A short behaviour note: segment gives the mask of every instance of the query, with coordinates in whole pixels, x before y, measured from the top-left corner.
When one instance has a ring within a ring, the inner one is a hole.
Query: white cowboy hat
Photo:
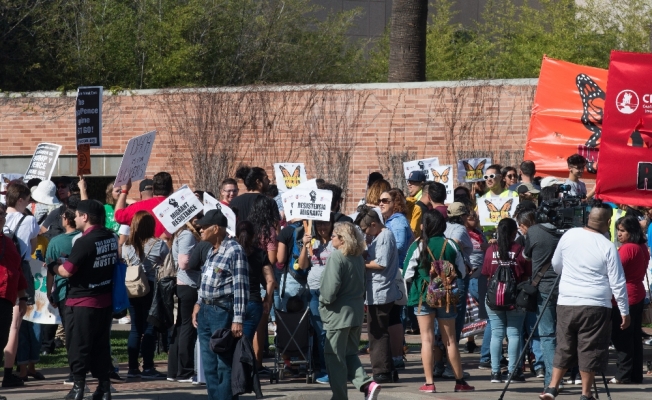
[[[39,183],[35,190],[32,191],[31,197],[37,202],[49,205],[55,205],[60,203],[56,197],[56,193],[57,189],[55,183],[49,180],[44,180]]]

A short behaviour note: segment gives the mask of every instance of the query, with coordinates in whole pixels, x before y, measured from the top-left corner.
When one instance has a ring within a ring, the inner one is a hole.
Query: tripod
[[[521,364],[526,352],[529,345],[539,324],[543,314],[543,312],[538,315],[538,317],[525,344],[524,343],[523,349],[514,365],[519,365]],[[504,388],[500,395],[499,400],[503,400],[505,394],[511,382],[514,373],[516,372],[517,368],[513,368],[515,369],[509,373],[508,379]],[[610,391],[608,387],[606,378],[603,371],[602,376],[603,382],[605,386],[606,391],[608,400],[611,400]],[[543,310],[544,310],[548,307],[550,300],[552,296],[548,296],[548,297],[543,305]],[[552,287],[557,287],[561,277],[559,273]],[[594,379],[595,398],[598,399],[597,385]]]

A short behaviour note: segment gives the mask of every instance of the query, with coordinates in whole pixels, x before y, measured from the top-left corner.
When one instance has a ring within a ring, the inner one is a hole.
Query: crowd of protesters
[[[342,188],[318,178],[318,188],[333,191],[329,221],[286,220],[278,192],[262,167],[243,167],[219,186],[219,194],[195,190],[200,201],[208,193],[238,216],[234,236],[227,233],[228,219],[219,208],[198,215],[171,235],[152,211],[175,190],[171,175],[163,171],[141,182],[134,202],[131,182],[116,188],[108,183],[104,203],[89,199],[85,179],[12,181],[6,186],[5,203],[0,206],[0,325],[0,345],[4,346],[4,388],[21,386],[30,379],[46,379],[37,369],[40,355],[52,353],[62,346],[67,352],[71,371],[63,383],[73,385],[65,399],[84,399],[88,371],[99,381],[92,399],[111,399],[111,380],[124,380],[114,369],[110,346],[112,318],[111,297],[113,270],[118,260],[136,268],[141,291],[130,296],[127,320],[130,324],[127,379],[166,379],[172,382],[206,385],[209,399],[230,399],[252,389],[252,381],[276,372],[262,364],[268,350],[268,333],[278,325],[276,312],[307,312],[314,334],[316,383],[330,385],[334,399],[346,399],[348,380],[369,399],[377,399],[382,384],[397,382],[405,363],[405,334],[420,335],[424,382],[416,391],[436,393],[436,379],[454,379],[454,392],[473,392],[460,357],[460,344],[468,303],[477,303],[479,318],[487,320],[479,353],[479,368],[491,369],[491,383],[527,380],[527,362],[518,360],[526,339],[532,335],[528,356],[532,377],[543,378],[540,399],[554,399],[565,383],[576,381],[577,370],[581,376],[583,400],[591,400],[594,374],[604,372],[610,343],[617,353],[617,373],[611,384],[643,382],[643,344],[642,317],[649,289],[644,283],[650,259],[648,223],[652,210],[633,206],[600,204],[592,209],[586,226],[563,231],[536,216],[538,203],[556,199],[562,191],[585,201],[594,195],[581,180],[586,160],[577,154],[568,158],[569,178],[537,177],[534,163],[526,160],[517,167],[489,165],[481,181],[458,185],[453,192],[454,202],[448,204],[445,184],[428,180],[424,171],[412,171],[407,179],[407,193],[393,187],[377,172],[370,174],[366,193],[351,216],[342,214]],[[35,300],[29,258],[42,260],[48,269],[47,290],[49,300],[61,316],[62,328],[22,320],[28,304]],[[478,202],[519,197],[517,213],[493,226],[482,226],[478,217]],[[496,281],[510,290],[532,282],[537,289],[534,309],[525,310],[504,295],[496,301]],[[358,357],[362,325],[366,321],[372,374],[365,371]],[[159,341],[168,355],[167,374],[156,370],[154,356]],[[282,354],[283,375],[298,377],[302,372],[293,358]],[[241,368],[236,352],[250,352],[256,372]],[[467,336],[465,351],[472,353],[478,349],[474,336]],[[161,272],[172,268],[172,279]],[[204,377],[196,376],[200,362]]]

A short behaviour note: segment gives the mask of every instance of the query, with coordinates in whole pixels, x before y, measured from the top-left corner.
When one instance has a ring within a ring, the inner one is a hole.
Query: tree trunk
[[[426,33],[428,10],[428,0],[393,0],[391,19],[390,36],[389,82],[405,82],[426,81],[425,74]]]

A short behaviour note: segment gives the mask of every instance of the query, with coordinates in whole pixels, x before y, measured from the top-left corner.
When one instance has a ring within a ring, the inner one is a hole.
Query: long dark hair
[[[236,240],[243,248],[247,257],[253,253],[255,247],[254,242],[255,238],[254,227],[252,223],[248,221],[239,221],[236,226]]]
[[[637,244],[645,244],[645,238],[642,229],[638,220],[635,216],[631,215],[627,215],[620,218],[616,221],[616,230],[620,225],[627,231],[630,236],[630,242]],[[616,232],[613,233],[616,234]]]
[[[512,244],[512,236],[516,233],[518,228],[516,223],[513,219],[509,218],[503,218],[499,223],[497,229],[498,237],[497,241],[498,241],[499,256],[500,260],[505,261],[511,261],[509,254]]]
[[[130,234],[126,242],[127,245],[133,246],[138,256],[143,258],[144,252],[144,244],[150,239],[155,237],[155,219],[148,211],[139,211],[135,213],[130,226]]]
[[[276,226],[280,219],[280,214],[277,206],[274,200],[263,195],[257,197],[252,206],[248,219],[252,223],[255,234],[254,240],[257,245],[261,243],[268,243],[272,238],[272,229],[276,230]]]
[[[242,179],[248,191],[254,191],[258,190],[258,186],[257,181],[263,182],[266,172],[263,168],[258,167],[254,167],[242,166],[236,172],[236,177]]]
[[[446,229],[446,221],[441,213],[436,210],[428,210],[423,214],[422,219],[423,227],[421,233],[421,239],[423,242],[423,248],[419,257],[419,264],[424,268],[429,268],[427,261],[430,260],[429,253],[425,247],[427,246],[430,238],[443,235]]]

